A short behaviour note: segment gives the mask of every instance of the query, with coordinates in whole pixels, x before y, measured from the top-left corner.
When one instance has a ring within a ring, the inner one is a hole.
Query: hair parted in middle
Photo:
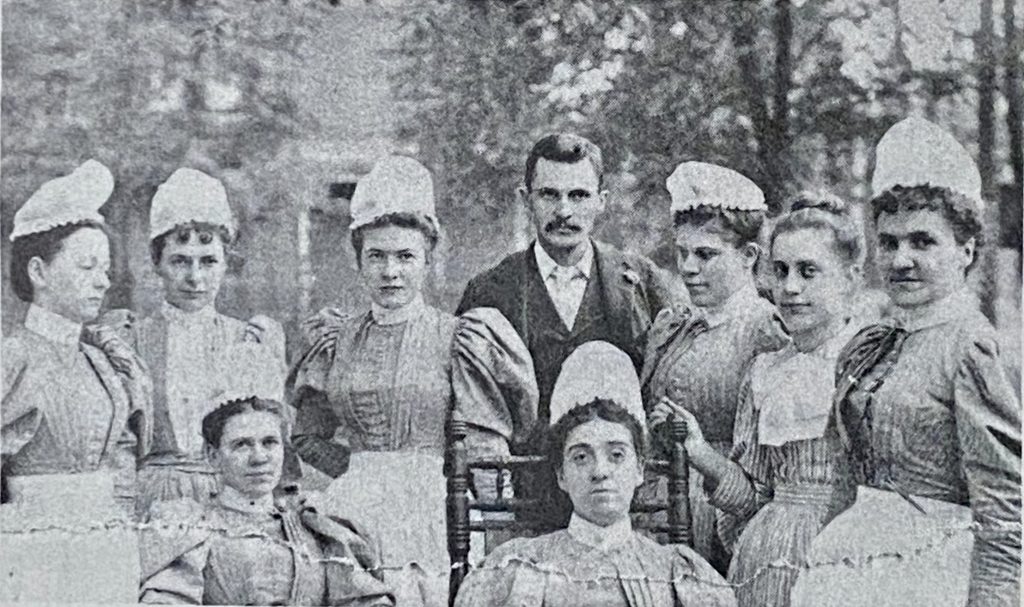
[[[643,459],[646,453],[646,445],[643,428],[637,418],[626,409],[614,401],[608,399],[596,398],[586,403],[577,405],[564,414],[556,423],[549,428],[547,439],[549,461],[556,471],[563,465],[565,443],[571,431],[589,421],[602,420],[623,425],[628,429],[632,438],[633,446],[638,458]]]
[[[603,187],[603,156],[600,148],[587,138],[571,133],[555,133],[544,136],[534,144],[526,160],[524,182],[527,192],[531,190],[538,160],[543,159],[555,162],[566,163],[574,163],[586,160],[591,164],[598,179],[598,188]]]
[[[271,414],[278,418],[280,422],[283,442],[288,443],[287,423],[283,411],[283,406],[276,401],[253,396],[226,401],[202,418],[201,433],[206,444],[213,449],[219,449],[225,426],[230,419],[238,415],[251,412],[263,412]]]

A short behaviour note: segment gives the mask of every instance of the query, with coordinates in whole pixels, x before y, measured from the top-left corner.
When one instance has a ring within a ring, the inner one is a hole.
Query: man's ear
[[[564,480],[564,476],[560,465],[555,471],[556,478],[558,487],[564,492],[568,494],[568,492],[564,485],[565,481]]]
[[[600,208],[602,212],[606,210],[608,202],[609,196],[609,190],[604,189],[600,191],[598,195],[600,204]]]
[[[530,192],[525,185],[520,185],[516,190],[516,196],[520,204],[524,205],[526,208],[532,212],[532,209],[530,203]]]

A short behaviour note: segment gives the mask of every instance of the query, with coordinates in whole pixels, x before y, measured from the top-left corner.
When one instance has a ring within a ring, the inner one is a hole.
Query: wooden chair
[[[525,509],[538,505],[538,501],[504,496],[505,480],[504,471],[511,471],[513,475],[518,471],[548,465],[545,456],[512,456],[500,459],[470,460],[466,445],[467,426],[465,422],[451,421],[449,425],[446,468],[447,486],[447,537],[451,566],[449,585],[449,605],[453,605],[458,591],[469,570],[470,533],[500,530],[522,531],[550,531],[528,521],[515,521],[515,515]],[[688,495],[688,464],[686,452],[682,445],[686,426],[672,419],[667,430],[671,439],[670,460],[648,460],[646,469],[668,478],[668,502],[644,502],[638,499],[634,500],[632,513],[644,513],[667,512],[667,525],[639,524],[639,528],[666,534],[669,543],[691,544],[691,522]],[[498,472],[495,478],[495,499],[474,499],[469,493],[474,471],[490,470]],[[509,513],[514,517],[500,520],[488,519],[470,522],[470,512],[475,511]]]

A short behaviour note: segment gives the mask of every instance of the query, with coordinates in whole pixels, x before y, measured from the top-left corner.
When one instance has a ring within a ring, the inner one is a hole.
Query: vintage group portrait
[[[1024,169],[1024,0],[65,0],[1,0],[0,5],[0,233],[3,390],[0,420],[0,604],[172,604],[445,607],[857,607],[1016,607],[1021,601],[1021,320]]]

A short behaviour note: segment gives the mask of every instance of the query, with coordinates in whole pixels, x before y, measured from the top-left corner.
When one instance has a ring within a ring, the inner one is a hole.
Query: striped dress
[[[789,342],[773,304],[758,296],[752,284],[734,293],[715,315],[699,311],[694,315],[663,310],[656,319],[650,333],[642,378],[645,404],[649,412],[664,395],[695,414],[707,442],[724,456],[731,452],[734,424],[744,372],[758,354],[777,350]],[[727,560],[715,535],[716,510],[708,504],[703,488],[703,476],[691,467],[689,493],[693,523],[693,548],[723,573]],[[639,491],[645,499],[667,496],[667,487],[652,476]]]
[[[709,495],[709,502],[719,510],[718,531],[725,546],[732,547],[733,556],[727,580],[734,585],[739,606],[789,606],[790,591],[805,560],[810,543],[846,500],[845,484],[840,478],[834,433],[826,433],[834,387],[833,370],[839,352],[856,330],[850,322],[835,335],[813,351],[800,352],[791,344],[777,352],[760,355],[752,365],[744,381],[741,404],[737,414],[732,459],[734,464]]]

